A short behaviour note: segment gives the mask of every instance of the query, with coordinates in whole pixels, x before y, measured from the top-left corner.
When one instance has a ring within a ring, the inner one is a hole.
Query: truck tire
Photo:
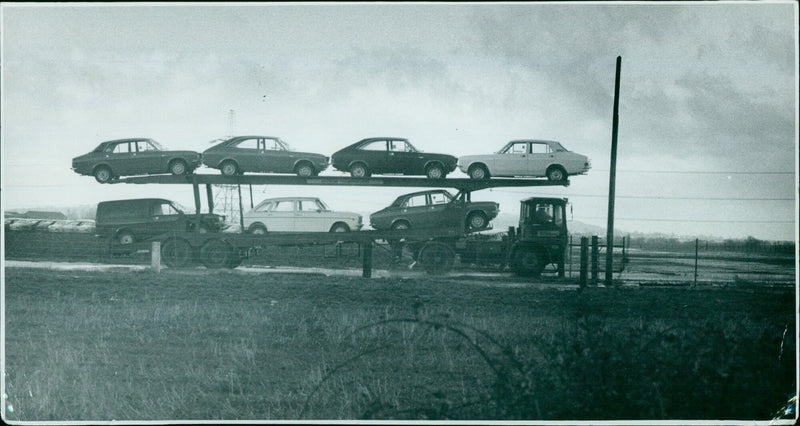
[[[217,238],[213,238],[206,241],[200,249],[200,260],[203,265],[210,269],[214,269],[226,267],[230,267],[234,255],[232,247],[225,241]]]
[[[192,250],[190,244],[185,240],[178,238],[175,238],[165,241],[161,248],[161,257],[163,262],[170,268],[181,267],[188,265],[192,259]]]
[[[452,248],[446,244],[438,242],[428,242],[421,248],[417,258],[419,263],[428,273],[433,275],[444,274],[451,270],[455,259],[455,254]]]
[[[514,253],[513,262],[513,268],[518,275],[525,276],[540,276],[546,265],[546,262],[543,256],[538,251],[533,248],[522,247]]]

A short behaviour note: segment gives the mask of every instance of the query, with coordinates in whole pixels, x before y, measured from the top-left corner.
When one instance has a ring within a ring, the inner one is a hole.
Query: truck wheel
[[[166,265],[172,268],[185,266],[190,263],[192,256],[192,252],[190,244],[186,240],[180,239],[170,239],[163,244],[161,248],[161,257]]]
[[[111,180],[113,176],[112,172],[110,168],[106,166],[100,166],[94,169],[93,174],[97,182],[102,183],[106,183]]]
[[[545,261],[540,254],[532,249],[522,248],[515,253],[514,258],[513,266],[517,274],[523,276],[539,276],[544,269],[546,265]]]
[[[238,166],[234,161],[228,160],[223,162],[220,166],[220,170],[223,175],[228,176],[235,176],[238,172]]]
[[[546,175],[549,181],[563,181],[567,179],[567,174],[565,170],[560,166],[555,165],[549,167],[546,172]]]
[[[231,264],[233,257],[233,251],[231,245],[220,239],[215,239],[206,240],[200,250],[200,259],[203,265],[210,269],[222,268]]]
[[[479,211],[475,211],[470,213],[467,218],[467,225],[468,229],[473,230],[479,230],[487,227],[488,223],[487,216],[483,212]]]
[[[422,247],[417,257],[418,260],[427,273],[432,274],[443,274],[449,272],[453,265],[455,257],[453,249],[449,246],[443,243],[435,242],[429,242]]]

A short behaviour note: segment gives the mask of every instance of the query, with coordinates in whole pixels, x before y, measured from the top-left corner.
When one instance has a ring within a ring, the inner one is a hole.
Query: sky
[[[70,170],[71,158],[92,150],[101,141],[130,137],[151,137],[171,149],[206,150],[212,141],[232,134],[278,135],[298,150],[330,154],[362,138],[377,136],[407,137],[420,150],[458,155],[494,153],[511,139],[550,139],[591,158],[593,168],[585,175],[572,177],[570,187],[502,188],[475,192],[472,199],[498,201],[505,221],[518,217],[519,200],[538,195],[570,198],[572,220],[605,228],[607,213],[616,57],[622,56],[615,215],[615,232],[661,233],[685,237],[746,238],[796,241],[798,200],[797,7],[794,1],[716,3],[490,3],[188,4],[174,5],[2,4],[2,128],[2,210],[84,205],[120,198],[162,197],[193,205],[190,185],[101,185]],[[313,187],[254,187],[255,204],[265,197],[292,195],[319,196],[334,209],[370,214],[415,188]],[[197,173],[219,173],[202,167]],[[329,169],[323,175],[344,175]],[[456,170],[450,177],[467,177]]]

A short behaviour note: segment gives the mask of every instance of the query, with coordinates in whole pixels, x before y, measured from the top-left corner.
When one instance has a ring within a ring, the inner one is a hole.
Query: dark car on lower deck
[[[380,137],[364,139],[338,151],[331,156],[332,166],[337,170],[349,172],[354,177],[368,177],[372,174],[388,174],[421,175],[433,179],[445,178],[447,174],[455,170],[457,163],[457,158],[448,154],[426,153],[419,151],[406,138]]]
[[[201,154],[194,151],[184,151],[166,150],[155,140],[148,138],[129,138],[102,142],[91,152],[72,159],[72,170],[79,174],[94,176],[98,182],[104,183],[121,176],[171,173],[175,175],[189,174],[201,164]]]
[[[499,214],[499,204],[494,202],[471,202],[467,193],[460,192],[455,196],[444,190],[429,190],[406,194],[399,197],[389,206],[370,215],[370,223],[373,228],[380,230],[393,230],[431,228],[447,228],[460,227],[467,231],[475,231],[487,229],[490,221]]]

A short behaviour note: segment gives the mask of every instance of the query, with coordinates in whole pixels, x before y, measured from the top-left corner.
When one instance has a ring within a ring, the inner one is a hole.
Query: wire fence
[[[618,239],[613,246],[613,279],[650,285],[753,285],[780,286],[795,285],[796,263],[793,244],[746,241],[742,242],[719,242],[698,240],[684,241],[652,241],[626,237]],[[7,260],[82,262],[109,264],[149,264],[151,260],[149,249],[121,255],[112,253],[110,240],[96,237],[93,232],[49,232],[45,229],[19,230],[6,229],[3,257]],[[243,265],[260,265],[314,268],[358,268],[362,267],[363,251],[359,243],[340,243],[297,246],[268,246],[261,250],[260,255],[244,261]],[[414,261],[410,253],[404,252],[401,257],[385,243],[377,243],[373,252],[373,267],[381,269],[408,268]],[[604,239],[597,237],[597,250],[594,254],[589,243],[589,285],[605,278],[606,246]],[[572,236],[565,257],[565,278],[569,281],[578,279],[580,275],[580,236]],[[477,265],[456,262],[456,271],[481,270]],[[554,264],[544,270],[549,275],[558,272]],[[502,272],[502,268],[492,267],[491,272]]]

